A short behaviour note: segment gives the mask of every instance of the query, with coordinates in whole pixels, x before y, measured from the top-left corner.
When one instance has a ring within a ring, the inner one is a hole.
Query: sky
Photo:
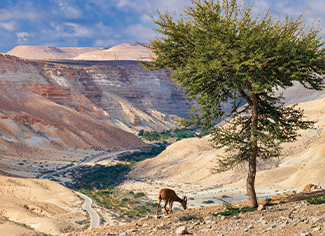
[[[168,8],[168,12],[175,12],[180,13],[184,7],[191,4],[191,0],[0,0],[0,52],[5,53],[19,45],[36,45],[62,47],[89,47],[110,46],[137,41],[144,43],[155,37],[155,31],[152,30],[155,26],[149,17],[148,12],[157,18],[156,10],[164,11]],[[308,8],[306,15],[309,25],[316,16],[320,22],[323,35],[325,31],[325,0],[255,0],[255,4],[253,14],[257,14],[261,7],[263,12],[272,5],[272,12],[276,14],[279,12],[282,18],[287,14],[297,16]],[[247,0],[248,5],[252,3],[252,0]]]

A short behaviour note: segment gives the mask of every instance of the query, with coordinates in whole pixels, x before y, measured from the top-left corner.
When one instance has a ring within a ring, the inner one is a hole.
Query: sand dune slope
[[[24,179],[0,176],[0,229],[1,235],[40,235],[43,233],[53,235],[59,235],[65,232],[70,232],[76,230],[81,229],[81,226],[74,222],[86,220],[86,216],[82,208],[82,202],[77,195],[70,190],[56,183],[47,180],[31,179]]]

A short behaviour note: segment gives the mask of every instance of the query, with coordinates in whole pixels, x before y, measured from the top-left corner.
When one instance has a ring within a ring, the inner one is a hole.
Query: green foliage
[[[132,220],[136,220],[149,214],[153,214],[155,211],[158,204],[153,202],[142,193],[137,194],[131,194],[125,191],[109,187],[110,194],[105,194],[106,190],[87,189],[87,190],[83,189],[81,192],[85,194],[93,199],[98,203],[104,207],[115,213],[111,215],[123,221],[131,222]]]
[[[146,131],[140,130],[138,135],[149,141],[159,141],[164,140],[164,141],[169,138],[173,138],[176,137],[176,141],[178,141],[182,139],[194,137],[196,136],[195,133],[196,130],[192,129],[176,129],[173,131],[166,131],[159,133],[156,131]]]
[[[324,204],[325,202],[325,195],[322,196],[324,197],[318,198],[307,198],[307,202],[310,204],[315,204],[319,205],[320,204]]]
[[[140,192],[136,193],[133,195],[135,199],[136,198],[140,198],[146,196],[143,192]]]
[[[140,130],[138,134],[138,136],[143,136],[144,132],[144,130]]]
[[[176,142],[177,141],[188,138],[195,137],[195,134],[191,133],[193,132],[187,131],[183,131],[185,132],[180,132],[177,134],[177,138]]]
[[[144,132],[142,137],[147,140],[152,141],[156,141],[160,140],[160,136],[161,137],[159,133],[156,131],[146,131]]]
[[[110,186],[116,185],[130,170],[132,165],[128,164],[124,164],[118,163],[117,165],[111,166],[98,165],[92,166],[82,166],[78,168],[78,170],[71,173],[73,179],[75,183],[73,185],[69,183],[66,185],[69,187],[77,190],[84,189],[94,189],[92,188],[101,189],[105,190],[109,195],[110,190]]]
[[[266,198],[265,203],[266,207],[268,205],[272,205],[272,202],[271,204],[272,200],[271,198]]]
[[[215,214],[216,213],[211,214],[215,216],[221,215],[223,216],[234,215],[239,214],[241,212],[243,213],[257,210],[257,208],[252,208],[248,206],[241,208],[226,208],[226,211],[217,213]]]

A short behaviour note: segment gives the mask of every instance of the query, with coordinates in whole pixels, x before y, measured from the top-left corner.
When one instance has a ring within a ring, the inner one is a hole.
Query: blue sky
[[[155,27],[148,16],[148,12],[152,13],[155,17],[157,8],[161,11],[168,9],[171,12],[180,12],[183,7],[190,4],[191,0],[0,0],[0,52],[4,53],[19,45],[41,45],[61,47],[83,47],[112,46],[123,43],[132,42],[136,40],[144,43],[153,38],[155,33],[151,28]],[[273,12],[277,13],[279,11],[281,16],[288,14],[297,16],[309,7],[306,16],[309,20],[309,24],[316,16],[321,22],[321,27],[324,28],[323,33],[325,32],[325,0],[256,0],[255,3],[254,13],[256,14],[261,6],[266,10],[271,4]],[[246,2],[250,3],[253,1],[249,0]]]

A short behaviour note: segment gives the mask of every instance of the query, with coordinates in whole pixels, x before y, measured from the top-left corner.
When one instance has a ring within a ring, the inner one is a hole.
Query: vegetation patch
[[[316,198],[307,198],[307,202],[310,204],[317,204],[315,205],[324,204],[325,202],[325,195],[322,196],[324,197]]]
[[[109,166],[97,164],[93,166],[82,166],[76,169],[73,169],[68,172],[64,173],[64,176],[72,179],[72,182],[66,182],[65,185],[70,188],[76,190],[85,194],[91,198],[104,208],[108,209],[113,217],[120,221],[129,222],[146,216],[155,213],[157,207],[157,203],[151,200],[142,192],[137,192],[120,190],[115,187],[123,181],[135,163],[143,160],[147,158],[151,158],[157,155],[167,147],[163,146],[155,147],[148,151],[143,151],[121,155],[116,158],[122,162],[119,164]]]
[[[196,129],[192,129],[186,128],[188,129],[176,129],[172,131],[166,131],[159,133],[156,131],[148,131],[140,130],[138,134],[138,136],[140,136],[144,139],[150,141],[167,141],[170,143],[172,143],[179,140],[187,138],[196,137],[196,133],[197,131]]]
[[[146,216],[150,214],[154,214],[157,206],[157,204],[151,200],[142,192],[133,194],[129,194],[129,192],[115,188],[111,186],[106,189],[99,190],[93,189],[84,189],[80,190],[80,191],[93,199],[98,203],[107,209],[111,211],[113,217],[121,221],[130,222]]]
[[[257,210],[257,208],[252,208],[248,206],[240,208],[226,208],[226,211],[217,213],[215,214],[216,213],[211,214],[215,216],[221,215],[222,216],[234,215],[238,214],[242,212],[243,213]]]

